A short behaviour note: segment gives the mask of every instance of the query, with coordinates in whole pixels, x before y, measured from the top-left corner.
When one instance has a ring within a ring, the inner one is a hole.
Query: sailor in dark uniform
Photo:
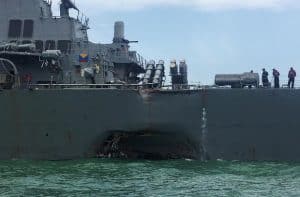
[[[263,71],[262,75],[262,79],[263,87],[269,87],[268,73],[265,69],[264,67],[262,70]]]
[[[274,88],[279,88],[280,84],[279,86],[279,78],[280,74],[278,70],[274,69],[273,70],[274,84]]]
[[[289,80],[288,83],[288,87],[290,88],[294,88],[294,84],[296,75],[296,71],[291,67],[289,72],[288,75]]]

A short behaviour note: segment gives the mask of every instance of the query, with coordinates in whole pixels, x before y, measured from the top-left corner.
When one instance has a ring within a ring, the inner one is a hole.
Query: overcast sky
[[[98,5],[101,10],[107,9],[105,10],[125,10],[123,9],[131,10],[142,9],[151,7],[170,6],[178,6],[182,7],[183,6],[192,8],[196,8],[200,10],[206,10],[243,9],[253,9],[262,8],[281,9],[291,7],[293,7],[298,4],[299,0],[87,0],[81,1],[77,0],[70,0],[81,5],[86,8],[97,8]],[[55,4],[60,0],[54,0]]]
[[[81,0],[77,0],[76,3],[83,13],[89,17],[91,30],[89,30],[90,39],[95,42],[107,43],[111,42],[113,35],[113,22],[122,19],[126,25],[126,37],[130,40],[139,40],[139,44],[133,44],[132,48],[138,50],[146,59],[165,60],[168,66],[170,59],[186,59],[189,66],[190,81],[208,84],[213,83],[215,74],[226,73],[240,73],[251,70],[259,72],[264,67],[271,72],[272,67],[278,68],[281,73],[282,81],[286,81],[286,77],[289,67],[294,66],[300,72],[300,13],[300,0]],[[53,1],[54,12],[58,13],[58,0]]]

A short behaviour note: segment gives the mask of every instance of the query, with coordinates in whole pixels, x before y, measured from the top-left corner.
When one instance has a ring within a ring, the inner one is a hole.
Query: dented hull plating
[[[0,159],[41,159],[54,160],[84,158],[97,156],[100,146],[107,138],[110,132],[131,132],[146,131],[150,133],[162,133],[171,138],[161,138],[160,148],[150,146],[144,138],[138,143],[144,151],[157,151],[171,149],[172,137],[176,138],[179,147],[176,151],[180,150],[180,139],[178,142],[178,134],[184,136],[181,140],[190,143],[193,152],[191,157],[199,159],[251,160],[282,161],[300,161],[300,123],[297,119],[297,113],[300,109],[300,90],[244,89],[206,89],[194,91],[143,91],[107,89],[67,89],[61,90],[47,89],[45,90],[13,90],[0,92],[1,113],[0,118],[1,129],[0,136]]]
[[[0,120],[1,127],[0,138],[0,159],[10,159],[14,158],[29,159],[70,159],[96,156],[98,148],[110,132],[115,131],[133,132],[140,131],[152,131],[166,133],[187,132],[192,136],[195,125],[185,124],[185,117],[184,113],[176,114],[180,110],[176,107],[181,97],[180,95],[176,96],[171,100],[168,96],[162,98],[137,91],[129,90],[91,89],[87,89],[49,90],[22,90],[2,91],[0,94],[0,100],[2,112]],[[194,101],[185,105],[192,109]],[[191,113],[199,113],[196,107]],[[192,138],[192,144],[196,144],[196,141]],[[168,105],[163,104],[168,101]]]

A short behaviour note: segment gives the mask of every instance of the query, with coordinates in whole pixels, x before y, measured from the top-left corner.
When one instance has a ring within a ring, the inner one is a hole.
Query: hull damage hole
[[[97,157],[104,158],[113,158],[136,159],[163,160],[168,159],[180,159],[184,158],[191,159],[197,159],[201,158],[201,148],[199,145],[199,143],[191,141],[188,137],[181,134],[171,132],[169,133],[165,132],[145,131],[132,132],[124,131],[117,131],[113,132],[109,132],[108,136],[98,147],[97,153]]]

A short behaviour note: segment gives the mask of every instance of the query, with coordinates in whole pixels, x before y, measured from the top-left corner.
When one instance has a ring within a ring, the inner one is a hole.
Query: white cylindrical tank
[[[160,60],[156,66],[155,71],[154,77],[153,79],[153,83],[159,86],[162,86],[162,84],[164,76],[164,61],[162,60]]]
[[[158,63],[160,65],[164,65],[165,64],[163,60],[159,60]]]
[[[60,57],[61,55],[61,51],[59,50],[47,50],[43,52],[42,55],[43,58],[49,58],[56,59]]]
[[[125,27],[123,26],[125,26],[123,21],[117,21],[116,23],[115,21],[114,30],[114,39],[124,39],[125,37],[125,29],[124,31]]]
[[[154,74],[155,70],[155,62],[154,60],[150,60],[147,64],[146,68],[146,72],[144,76],[143,84],[145,84],[152,83],[153,81]]]
[[[181,75],[187,74],[187,65],[185,60],[181,60],[179,64],[179,70]]]
[[[180,75],[181,75],[183,79],[181,80],[183,80],[183,84],[188,84],[187,68],[187,65],[185,60],[181,60],[179,64],[179,69]]]
[[[178,74],[178,66],[176,60],[172,60],[170,63],[170,76],[177,76]]]

